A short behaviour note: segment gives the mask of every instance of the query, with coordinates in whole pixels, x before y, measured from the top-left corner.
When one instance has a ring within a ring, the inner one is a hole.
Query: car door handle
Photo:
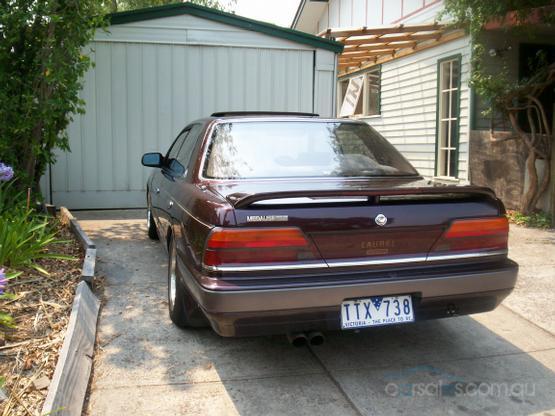
[[[169,201],[168,206],[168,208],[172,208],[174,204],[174,202],[173,201]]]
[[[155,193],[158,194],[160,193],[160,188],[157,187],[155,190]]]

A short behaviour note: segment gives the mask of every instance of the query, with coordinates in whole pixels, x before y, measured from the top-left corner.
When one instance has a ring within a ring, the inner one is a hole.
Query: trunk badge
[[[288,215],[250,215],[246,217],[247,222],[279,222],[284,221],[282,222],[288,221]]]
[[[388,218],[383,214],[378,214],[375,218],[375,223],[379,226],[384,226],[387,224],[388,220]]]

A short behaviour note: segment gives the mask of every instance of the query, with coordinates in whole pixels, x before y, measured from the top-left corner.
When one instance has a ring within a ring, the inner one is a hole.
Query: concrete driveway
[[[171,324],[167,312],[166,289],[166,254],[162,245],[147,238],[143,211],[123,211],[77,212],[77,218],[99,247],[98,273],[106,277],[105,303],[101,313],[92,387],[87,411],[88,415],[314,415],[533,415],[555,415],[555,366],[554,303],[555,238],[553,233],[527,234],[517,230],[511,248],[513,256],[522,262],[525,286],[521,286],[497,311],[485,314],[376,329],[360,333],[348,332],[329,333],[324,346],[292,348],[283,337],[224,339],[207,330],[181,330]]]

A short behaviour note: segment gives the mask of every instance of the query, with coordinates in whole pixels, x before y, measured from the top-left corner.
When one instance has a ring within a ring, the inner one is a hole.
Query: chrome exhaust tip
[[[307,345],[308,341],[308,340],[307,336],[303,333],[287,333],[287,338],[290,344],[296,347],[301,347]]]
[[[325,340],[325,338],[324,334],[318,331],[313,331],[308,333],[307,337],[310,344],[310,345],[314,346],[318,346],[323,344]]]

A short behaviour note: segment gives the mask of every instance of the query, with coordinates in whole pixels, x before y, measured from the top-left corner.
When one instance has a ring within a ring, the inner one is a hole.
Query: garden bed
[[[13,317],[15,325],[13,329],[5,328],[0,331],[0,374],[6,379],[0,395],[0,415],[35,415],[40,413],[58,358],[59,352],[63,342],[74,298],[75,287],[80,282],[84,251],[69,229],[60,225],[56,236],[65,242],[53,244],[47,247],[47,251],[72,257],[72,260],[51,259],[37,259],[34,263],[50,274],[45,276],[34,268],[23,268],[20,276],[9,281],[6,292],[14,294],[15,298],[0,300],[0,309]]]

